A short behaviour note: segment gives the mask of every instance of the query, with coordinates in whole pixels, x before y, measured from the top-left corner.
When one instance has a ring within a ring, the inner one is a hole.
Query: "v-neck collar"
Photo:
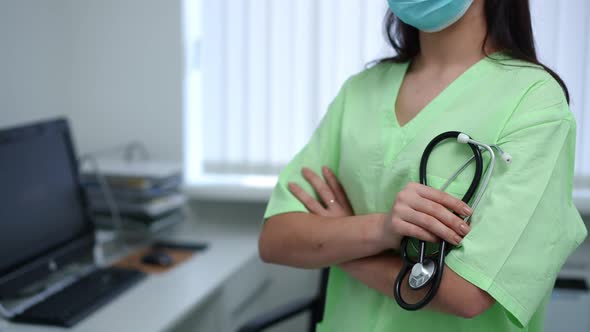
[[[386,120],[390,125],[403,131],[410,131],[420,123],[422,119],[428,117],[428,113],[430,113],[437,109],[448,99],[448,95],[454,90],[460,89],[469,83],[473,77],[477,77],[482,70],[489,65],[491,60],[485,57],[473,64],[448,85],[427,104],[411,119],[402,126],[400,125],[395,112],[397,99],[402,85],[407,75],[411,61],[406,62],[397,67],[397,72],[393,74],[396,76],[392,85],[388,90],[387,97],[383,99],[383,109],[386,111],[388,119]]]
[[[395,111],[395,106],[401,86],[406,76],[410,63],[408,62],[402,64],[392,65],[388,74],[390,78],[390,84],[386,84],[380,112],[383,125],[382,137],[385,151],[384,162],[387,166],[414,137],[419,130],[425,128],[428,124],[445,110],[445,106],[457,96],[453,91],[460,91],[466,86],[472,83],[474,79],[480,78],[482,73],[493,66],[493,61],[486,56],[471,66],[447,86],[410,120],[402,126],[399,125]],[[496,56],[498,52],[489,57]]]

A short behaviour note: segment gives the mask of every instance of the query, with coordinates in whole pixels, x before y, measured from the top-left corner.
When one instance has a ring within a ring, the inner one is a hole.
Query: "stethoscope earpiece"
[[[461,133],[458,134],[457,139],[458,143],[465,144],[469,143],[470,139],[470,138],[467,134]]]
[[[512,156],[510,154],[503,152],[505,153],[501,153],[501,157],[505,162],[506,164],[510,164],[512,161]]]
[[[495,148],[500,154],[501,159],[507,164],[510,164],[512,161],[512,156],[508,153],[503,151],[499,146],[495,145],[487,145],[476,141],[471,139],[470,136],[464,133],[459,133],[457,137],[457,142],[462,144],[466,144],[470,143],[478,145],[484,148],[484,149]]]

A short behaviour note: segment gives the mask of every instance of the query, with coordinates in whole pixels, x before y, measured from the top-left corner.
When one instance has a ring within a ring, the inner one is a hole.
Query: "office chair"
[[[317,323],[321,322],[324,309],[327,285],[329,273],[329,268],[324,268],[321,272],[319,289],[317,294],[311,297],[299,299],[279,307],[267,313],[262,314],[244,324],[237,332],[259,332],[278,324],[299,314],[310,311],[310,315],[308,329],[309,332],[314,332]]]

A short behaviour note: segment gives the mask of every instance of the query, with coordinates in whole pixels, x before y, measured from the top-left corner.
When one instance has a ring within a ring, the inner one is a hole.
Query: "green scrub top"
[[[323,321],[318,326],[318,332],[473,331],[543,331],[544,309],[562,264],[588,233],[572,201],[575,141],[575,121],[559,84],[545,70],[498,53],[493,60],[486,57],[467,70],[404,126],[398,124],[394,110],[397,95],[409,63],[381,63],[348,79],[333,102],[308,143],[283,170],[266,209],[265,218],[288,212],[307,212],[306,208],[288,191],[288,182],[295,182],[317,198],[312,188],[301,175],[301,168],[305,166],[320,174],[323,165],[333,169],[346,191],[355,214],[388,213],[397,194],[409,182],[419,182],[418,169],[423,150],[433,137],[445,131],[461,131],[486,144],[497,144],[513,156],[513,162],[507,166],[498,157],[491,181],[471,220],[472,230],[446,258],[447,266],[468,281],[490,294],[497,301],[489,310],[471,320],[428,310],[410,312],[401,309],[393,299],[375,291],[337,267],[331,268]],[[471,155],[468,146],[447,141],[435,149],[428,165],[428,184],[438,188]],[[469,169],[446,190],[454,196],[461,197],[469,185],[474,169]]]

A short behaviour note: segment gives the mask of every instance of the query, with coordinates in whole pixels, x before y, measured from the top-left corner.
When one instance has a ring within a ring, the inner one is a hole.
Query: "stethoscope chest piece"
[[[421,263],[416,263],[412,268],[409,277],[409,284],[410,288],[414,290],[418,290],[428,285],[435,273],[436,269],[436,265],[433,260],[428,259]]]

